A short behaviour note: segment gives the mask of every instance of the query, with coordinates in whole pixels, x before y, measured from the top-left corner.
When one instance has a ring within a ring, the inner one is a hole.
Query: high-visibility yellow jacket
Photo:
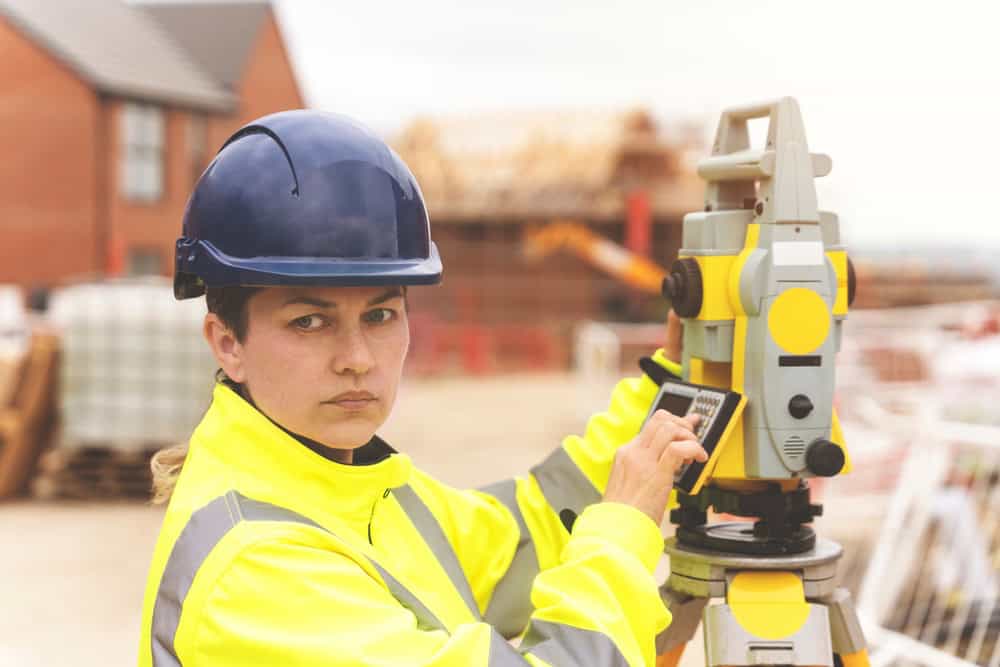
[[[216,387],[212,406],[192,436],[188,457],[162,526],[146,589],[139,660],[140,667],[206,667],[269,665],[406,667],[653,665],[655,635],[670,622],[652,574],[664,544],[658,526],[640,511],[622,504],[598,503],[606,485],[615,450],[636,435],[657,388],[648,377],[620,381],[607,411],[592,418],[583,437],[571,436],[528,475],[478,491],[453,489],[414,468],[406,454],[393,454],[372,465],[348,466],[326,459],[295,440],[223,383]],[[565,524],[567,510],[577,515],[571,535]],[[504,639],[524,633],[518,649]],[[657,352],[657,361],[676,369]]]

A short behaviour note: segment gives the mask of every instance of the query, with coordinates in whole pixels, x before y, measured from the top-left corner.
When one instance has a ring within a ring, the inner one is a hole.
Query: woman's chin
[[[321,443],[334,449],[352,450],[363,446],[369,442],[374,435],[374,429],[368,428],[342,428],[326,432],[322,437],[316,439]]]

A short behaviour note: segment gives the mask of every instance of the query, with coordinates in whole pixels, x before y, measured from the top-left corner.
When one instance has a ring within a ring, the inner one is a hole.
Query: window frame
[[[120,119],[121,138],[120,145],[121,174],[120,191],[125,200],[140,203],[155,203],[162,200],[166,193],[166,111],[155,104],[136,102],[126,102],[122,107]]]

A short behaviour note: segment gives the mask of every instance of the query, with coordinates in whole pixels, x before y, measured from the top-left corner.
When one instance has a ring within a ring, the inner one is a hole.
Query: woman
[[[270,115],[243,128],[227,142],[194,188],[177,248],[175,292],[179,299],[207,295],[204,335],[221,368],[211,407],[193,434],[181,471],[159,458],[158,485],[170,501],[147,583],[139,665],[262,665],[645,665],[654,662],[654,636],[670,622],[651,573],[663,548],[659,528],[675,468],[705,455],[691,432],[695,422],[659,412],[637,433],[657,387],[647,378],[620,383],[609,412],[592,418],[585,437],[571,437],[529,475],[479,491],[457,491],[429,477],[375,435],[392,408],[409,340],[406,313],[406,286],[439,282],[442,269],[417,184],[401,159],[368,131],[342,118],[307,110]],[[517,650],[504,640],[524,633]]]

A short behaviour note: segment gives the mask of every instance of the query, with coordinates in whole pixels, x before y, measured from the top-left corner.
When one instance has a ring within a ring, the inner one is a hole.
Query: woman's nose
[[[370,371],[374,365],[375,361],[364,333],[357,327],[351,327],[334,341],[335,348],[333,362],[333,370],[338,374],[344,374],[363,375]]]

